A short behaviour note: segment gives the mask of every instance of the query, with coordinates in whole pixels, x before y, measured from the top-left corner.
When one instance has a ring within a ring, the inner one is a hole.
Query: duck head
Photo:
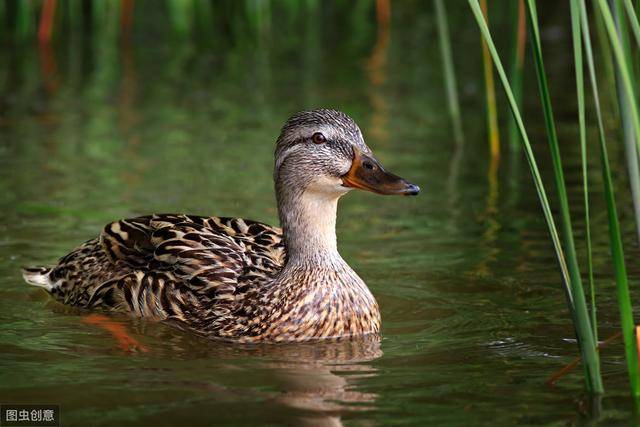
[[[366,145],[358,125],[347,115],[339,111],[326,109],[299,112],[287,120],[277,141],[275,172],[276,187],[277,191],[310,192],[328,195],[340,196],[352,189],[364,190],[384,195],[418,195],[419,187],[386,170],[374,156],[370,148]]]
[[[278,139],[275,154],[275,186],[279,215],[289,259],[294,264],[297,259],[306,265],[328,264],[339,259],[335,229],[338,199],[353,188],[389,195],[417,195],[420,188],[385,170],[375,158],[364,140],[360,129],[352,119],[342,112],[324,109],[297,113],[287,120]]]

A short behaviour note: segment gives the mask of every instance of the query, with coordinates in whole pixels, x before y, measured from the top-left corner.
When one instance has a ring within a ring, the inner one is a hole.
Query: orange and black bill
[[[384,195],[417,195],[421,189],[416,185],[412,184],[401,178],[385,170],[376,158],[369,154],[365,154],[354,148],[355,153],[353,163],[351,168],[346,174],[342,176],[343,186],[365,190]]]

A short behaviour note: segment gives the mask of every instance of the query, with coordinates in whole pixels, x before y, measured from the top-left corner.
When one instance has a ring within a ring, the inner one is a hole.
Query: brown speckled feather
[[[159,320],[172,320],[180,322],[182,326],[212,335],[232,338],[237,334],[248,333],[237,329],[249,323],[243,319],[251,308],[247,306],[247,297],[257,295],[265,283],[273,280],[284,264],[285,255],[280,229],[256,222],[243,219],[164,214],[147,216],[113,222],[107,225],[99,238],[90,240],[60,260],[59,264],[48,273],[53,286],[50,293],[63,303],[88,308],[101,308]]]

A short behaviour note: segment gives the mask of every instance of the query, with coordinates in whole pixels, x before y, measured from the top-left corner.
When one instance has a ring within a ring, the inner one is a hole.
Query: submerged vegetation
[[[587,106],[594,106],[599,152],[597,167],[602,179],[609,229],[609,242],[613,263],[627,367],[632,395],[640,399],[637,339],[615,192],[631,192],[637,236],[640,243],[640,116],[638,111],[640,26],[638,20],[638,3],[630,0],[595,0],[587,4],[584,0],[571,0],[570,16],[566,16],[566,24],[571,26],[573,51],[565,54],[573,57],[575,72],[578,138],[575,142],[580,148],[583,196],[579,204],[584,206],[584,230],[576,230],[572,218],[551,96],[545,67],[540,24],[535,0],[511,1],[507,16],[510,29],[506,38],[507,54],[501,55],[488,22],[493,13],[492,3],[485,0],[467,0],[480,29],[481,41],[478,45],[484,74],[486,117],[491,165],[490,172],[495,177],[501,148],[499,131],[500,105],[494,86],[494,72],[504,92],[512,115],[509,119],[509,138],[511,152],[524,155],[529,165],[559,267],[568,309],[575,328],[579,350],[582,357],[587,391],[602,394],[606,385],[602,381],[598,354],[597,291],[592,254],[591,205],[590,192],[595,184],[588,179],[594,164],[589,164]],[[99,33],[101,39],[121,40],[124,48],[136,26],[135,10],[139,10],[142,2],[131,0],[114,1],[104,0],[82,1],[45,0],[38,2],[16,0],[0,3],[0,19],[7,24],[0,28],[0,36],[16,43],[27,43],[36,39],[43,48],[42,59],[45,70],[50,63],[46,47],[59,37]],[[262,34],[272,30],[272,7],[280,7],[291,12],[317,10],[320,6],[320,0],[286,1],[277,4],[258,0],[217,2],[192,0],[168,0],[152,4],[165,8],[167,20],[158,26],[169,29],[174,40],[194,39],[196,43],[212,43],[214,27],[232,26],[235,34]],[[451,2],[433,0],[448,106],[456,146],[465,145],[464,119],[456,77],[447,7]],[[547,160],[536,156],[523,114],[523,85],[526,66],[532,66],[536,75],[540,101],[547,132],[554,186],[552,196],[545,186],[540,169]],[[370,21],[378,20],[377,39],[369,63],[372,85],[377,86],[384,75],[384,49],[388,42],[389,0],[336,2],[344,13],[362,17],[358,25],[367,26]],[[617,117],[622,133],[630,189],[616,186],[609,159],[610,146],[617,143],[605,129],[599,77],[612,73],[616,92]],[[576,239],[577,232],[585,236],[586,261],[581,265]],[[307,40],[310,52],[317,41],[312,33]],[[592,38],[597,38],[598,52],[593,51]],[[585,79],[592,91],[585,90]],[[374,91],[372,103],[378,102]]]

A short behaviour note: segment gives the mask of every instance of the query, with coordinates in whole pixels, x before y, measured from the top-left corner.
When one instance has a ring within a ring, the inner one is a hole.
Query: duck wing
[[[206,217],[188,215],[160,214],[121,220],[108,224],[99,237],[68,255],[56,269],[65,271],[64,279],[49,292],[64,302],[89,308],[98,307],[109,310],[131,313],[138,316],[176,322],[192,330],[222,337],[232,337],[245,330],[249,326],[251,301],[258,298],[264,285],[269,283],[284,265],[285,253],[281,230],[262,223],[238,218]],[[100,278],[87,280],[91,273],[79,273],[94,269]]]
[[[123,263],[136,270],[168,274],[192,292],[203,297],[216,300],[237,299],[238,293],[254,282],[273,277],[283,266],[285,257],[281,230],[262,223],[239,218],[207,217],[188,215],[163,214],[139,217],[112,222],[105,227],[100,237],[101,246],[114,265]]]
[[[206,217],[187,215],[163,214],[120,220],[107,225],[99,237],[86,242],[62,258],[56,266],[25,269],[23,273],[29,283],[42,287],[62,303],[87,308],[101,308],[159,320],[176,321],[190,329],[213,336],[232,338],[245,332],[260,305],[257,301],[267,286],[284,265],[285,253],[281,230],[262,223],[238,218]]]

